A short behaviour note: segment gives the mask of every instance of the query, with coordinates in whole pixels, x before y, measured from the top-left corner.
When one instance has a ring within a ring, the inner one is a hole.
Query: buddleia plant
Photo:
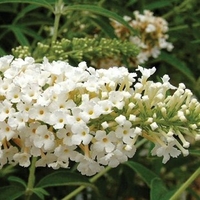
[[[32,46],[19,46],[13,50],[13,55],[0,56],[0,137],[0,170],[9,165],[20,166],[25,168],[29,167],[29,171],[27,184],[19,175],[10,177],[11,186],[0,187],[0,199],[8,199],[16,199],[24,195],[26,200],[35,199],[35,195],[40,199],[44,199],[48,195],[54,196],[48,193],[47,187],[56,187],[61,186],[60,190],[55,190],[57,195],[60,191],[66,193],[62,200],[68,200],[78,195],[85,188],[97,188],[93,183],[102,176],[108,177],[107,172],[123,163],[136,171],[137,175],[144,177],[144,181],[149,187],[151,199],[167,199],[176,200],[190,183],[196,179],[200,173],[199,166],[189,180],[176,191],[176,187],[168,191],[161,179],[149,169],[136,162],[139,154],[143,151],[147,156],[142,158],[146,163],[151,160],[146,157],[152,156],[151,162],[159,164],[153,160],[155,156],[162,158],[163,165],[169,161],[180,162],[177,157],[188,156],[191,152],[191,146],[200,140],[200,103],[182,82],[176,87],[169,82],[170,78],[167,74],[160,78],[160,82],[149,80],[156,71],[155,67],[147,69],[140,66],[133,73],[124,67],[116,67],[122,64],[113,64],[107,69],[95,69],[89,66],[87,61],[94,65],[102,58],[112,57],[123,63],[129,58],[134,59],[138,52],[138,48],[131,43],[114,39],[98,38],[75,38],[69,39],[57,37],[59,17],[70,9],[93,9],[94,7],[69,6],[65,7],[62,0],[58,0],[54,12],[55,16],[54,33],[52,40],[47,39]],[[80,187],[69,193],[62,186],[74,186],[80,183]],[[167,198],[158,197],[157,191],[167,194]],[[40,168],[45,167],[44,171],[37,173],[36,169]],[[48,167],[56,170],[51,173],[45,169]],[[121,167],[120,174],[125,173]],[[199,148],[195,153],[199,156]],[[93,176],[90,180],[86,176]],[[107,17],[111,16],[108,10]],[[103,11],[98,8],[96,12]],[[18,185],[12,185],[14,181]],[[130,172],[126,170],[129,177]]]

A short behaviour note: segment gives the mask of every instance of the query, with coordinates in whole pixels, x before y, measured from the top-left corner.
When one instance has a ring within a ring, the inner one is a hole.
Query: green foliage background
[[[143,11],[146,9],[153,11],[155,16],[161,16],[169,22],[169,41],[173,43],[174,48],[171,53],[163,51],[157,59],[151,59],[143,65],[146,67],[156,67],[157,71],[154,78],[157,79],[167,73],[171,76],[171,81],[175,86],[180,82],[184,82],[188,88],[190,88],[196,97],[200,100],[200,8],[200,1],[196,0],[162,0],[158,1],[154,0],[129,0],[125,1],[113,0],[106,1],[106,0],[97,1],[89,0],[65,0],[66,9],[61,17],[58,32],[57,40],[66,39],[72,42],[76,38],[87,38],[87,41],[97,35],[97,42],[102,38],[111,39],[118,39],[112,27],[109,23],[109,18],[115,19],[126,25],[122,18],[125,15],[132,16],[132,12],[136,10]],[[133,158],[129,162],[109,171],[105,175],[97,180],[86,177],[80,176],[76,173],[76,165],[72,164],[72,170],[59,170],[55,172],[54,170],[41,168],[36,169],[36,183],[34,189],[34,194],[31,199],[50,199],[54,200],[63,198],[77,188],[76,184],[88,187],[79,194],[80,199],[129,200],[133,199],[142,200],[148,199],[155,200],[167,200],[191,175],[199,165],[200,161],[199,157],[200,153],[199,143],[192,145],[190,156],[172,159],[165,165],[163,165],[160,158],[151,157],[148,153],[152,147],[151,145],[142,144]],[[31,49],[27,52],[40,59],[41,52],[38,52],[37,46],[38,42],[45,44],[52,44],[52,38],[49,34],[49,27],[54,25],[54,0],[24,0],[20,1],[14,0],[0,0],[0,56],[12,54],[12,49],[20,46],[27,46]],[[0,195],[1,199],[25,199],[21,196],[24,192],[29,171],[25,168],[8,166],[0,170],[1,181],[0,182]],[[75,63],[83,58],[89,62],[98,58],[98,56],[112,56],[116,53],[110,49],[104,49],[104,55],[101,49],[94,54],[89,54],[86,50],[81,53],[82,58],[76,53],[82,48],[80,43],[74,56],[68,61]],[[200,199],[199,179],[195,181],[187,190],[186,196],[188,200]],[[134,47],[130,47],[124,54],[122,50],[124,48],[120,46],[117,53],[123,57],[124,65],[126,60],[131,55],[135,56],[138,50]],[[99,48],[99,43],[94,43],[92,47]],[[69,199],[78,199],[77,196]],[[134,29],[132,34],[137,34]],[[132,54],[127,54],[132,49]],[[130,71],[135,70],[130,67]],[[53,183],[49,186],[47,183]],[[84,27],[80,26],[84,23]]]

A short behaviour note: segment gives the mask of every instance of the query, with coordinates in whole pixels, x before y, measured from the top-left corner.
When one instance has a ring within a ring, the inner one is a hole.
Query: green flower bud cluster
[[[127,58],[134,57],[139,53],[138,47],[127,41],[122,42],[122,41],[115,39],[110,39],[102,38],[99,40],[96,38],[73,38],[72,40],[64,39],[54,42],[50,45],[39,42],[34,50],[26,46],[22,47],[22,46],[16,48],[12,50],[14,56],[16,57],[25,58],[26,56],[30,56],[34,57],[37,61],[42,61],[43,57],[47,57],[50,61],[57,60],[62,60],[66,61],[70,63],[77,63],[83,60],[89,61],[91,60],[95,61],[101,58],[119,56]]]

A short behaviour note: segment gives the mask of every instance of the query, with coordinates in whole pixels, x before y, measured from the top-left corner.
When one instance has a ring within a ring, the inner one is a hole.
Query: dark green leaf
[[[0,26],[0,28],[3,28],[5,30],[1,30],[0,35],[0,39],[2,39],[10,30],[7,25],[5,26]]]
[[[196,156],[200,156],[200,150],[198,149],[196,150],[189,150],[189,153]]]
[[[91,19],[95,24],[95,25],[100,27],[102,31],[106,34],[111,38],[116,38],[116,36],[114,32],[114,30],[108,22],[100,18],[93,18]]]
[[[176,190],[171,190],[173,191],[169,191],[165,193],[162,197],[163,198],[158,199],[161,200],[170,200],[171,196],[172,197]]]
[[[157,1],[150,3],[145,6],[145,9],[151,10],[161,8],[172,5],[173,4],[169,1],[164,0],[160,1]]]
[[[132,169],[139,175],[141,176],[141,177],[144,181],[149,187],[151,186],[151,182],[154,178],[158,178],[158,176],[153,172],[144,166],[138,163],[131,161],[127,161],[129,162],[124,163]]]
[[[165,186],[160,178],[154,178],[151,182],[151,187],[150,196],[150,200],[156,200],[161,199],[161,198],[165,193],[166,195],[167,190]]]
[[[10,185],[12,186],[8,186],[2,187],[0,189],[0,199],[5,200],[14,200],[23,195],[24,193],[25,192],[23,187],[18,187],[15,185],[16,186]]]
[[[32,29],[30,29],[26,27],[27,28],[25,28],[22,30],[24,34],[25,34],[34,38],[35,39],[39,40],[43,40],[42,36],[38,35],[38,33],[37,33]]]
[[[0,46],[0,56],[6,55],[6,53]]]
[[[1,4],[0,9],[1,14],[5,13],[3,12],[8,13],[15,13],[16,10],[12,8],[14,7],[8,4]]]
[[[42,188],[35,188],[33,189],[33,193],[35,193],[39,198],[43,200],[45,196],[48,196],[49,194],[47,191]]]
[[[24,17],[24,15],[25,17],[27,13],[31,11],[36,9],[37,8],[39,7],[36,5],[28,5],[28,6],[24,8],[21,10],[20,11],[15,19],[13,23],[16,23],[19,19]]]
[[[0,0],[0,4],[5,3],[27,3],[34,4],[45,7],[53,11],[53,8],[49,2],[44,0]]]
[[[128,1],[126,6],[130,6],[137,2],[137,0],[130,0]]]
[[[18,177],[14,176],[11,176],[7,179],[10,181],[19,183],[26,188],[26,184],[24,180]]]
[[[194,76],[191,70],[189,70],[191,69],[187,67],[184,62],[181,61],[177,58],[171,54],[164,52],[162,52],[159,57],[159,59],[162,61],[166,61],[164,62],[168,63],[174,67],[182,73],[189,79],[193,82],[195,81]]]
[[[17,41],[21,44],[19,45],[25,46],[29,46],[29,44],[28,40],[23,33],[23,28],[18,27],[16,26],[12,26],[11,29],[12,30],[14,34],[17,39]]]
[[[36,187],[42,187],[42,188],[58,186],[71,185],[83,185],[91,187],[94,187],[93,184],[90,183],[88,179],[80,174],[70,172],[66,171],[56,171],[46,176],[40,180]]]
[[[73,6],[68,6],[66,7],[66,11],[77,10],[93,12],[93,13],[97,14],[113,19],[117,21],[126,27],[130,30],[134,32],[136,35],[137,33],[137,31],[132,28],[123,18],[123,17],[120,16],[114,12],[108,10],[100,7],[99,6],[91,5],[71,5]]]

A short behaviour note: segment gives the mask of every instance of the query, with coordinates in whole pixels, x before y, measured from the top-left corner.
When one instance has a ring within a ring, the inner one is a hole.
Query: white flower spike
[[[200,103],[192,95],[191,91],[185,88],[184,84],[180,84],[177,88],[170,84],[168,75],[163,76],[162,81],[157,83],[147,80],[157,69],[145,69],[139,66],[137,71],[142,73],[129,73],[125,67],[114,67],[107,70],[103,69],[95,70],[87,66],[85,62],[81,62],[78,67],[74,67],[63,61],[55,61],[51,63],[45,58],[43,63],[35,63],[34,59],[30,57],[23,59],[15,59],[11,56],[0,57],[0,69],[1,73],[0,82],[0,165],[1,169],[5,164],[18,164],[24,167],[29,167],[31,157],[37,157],[36,166],[47,166],[56,169],[61,167],[68,168],[71,160],[78,163],[77,169],[83,174],[91,176],[103,169],[106,165],[114,167],[134,156],[137,149],[135,145],[142,137],[156,144],[151,153],[163,158],[163,164],[171,158],[177,158],[182,152],[184,156],[188,155],[189,142],[188,135],[195,140],[200,140]],[[148,32],[153,30],[153,26],[148,26]],[[140,18],[143,22],[146,18]]]

